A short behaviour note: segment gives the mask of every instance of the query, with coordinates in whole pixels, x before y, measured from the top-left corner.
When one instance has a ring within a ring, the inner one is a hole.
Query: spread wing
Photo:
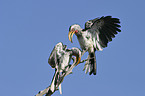
[[[92,38],[94,42],[94,46],[97,50],[101,50],[103,48],[107,47],[108,42],[112,41],[112,38],[114,38],[116,34],[119,34],[117,33],[122,31],[118,28],[122,27],[118,24],[120,24],[120,22],[118,18],[113,18],[110,16],[108,16],[104,17],[104,16],[100,18],[96,18],[92,20],[87,21],[85,24],[85,28],[84,30],[88,31],[92,36]]]

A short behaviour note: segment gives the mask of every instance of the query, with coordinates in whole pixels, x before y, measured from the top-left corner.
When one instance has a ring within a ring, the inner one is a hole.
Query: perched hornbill
[[[69,66],[70,61],[72,58],[72,56],[75,56],[76,58],[76,64],[80,64],[79,63],[81,59],[81,53],[80,49],[79,49],[75,47],[74,47],[71,49],[67,49],[66,50],[67,46],[62,44],[62,42],[59,42],[53,49],[53,51],[52,51],[50,56],[48,60],[48,62],[52,68],[56,68],[57,69],[61,72],[63,72],[65,69],[65,67]]]
[[[85,29],[82,29],[79,24],[75,24],[71,26],[70,25],[69,32],[69,39],[72,43],[72,38],[74,33],[76,35],[82,50],[82,56],[87,50],[89,54],[88,57],[88,62],[87,60],[84,69],[86,69],[86,74],[89,70],[89,75],[93,74],[96,75],[96,62],[95,51],[102,51],[103,49],[103,48],[107,47],[108,42],[112,41],[112,37],[113,39],[117,33],[122,31],[118,28],[122,27],[118,24],[120,24],[120,22],[118,18],[113,18],[110,16],[103,16],[100,18],[96,18],[92,20],[90,20],[85,23]]]
[[[51,85],[50,85],[52,93],[54,91],[55,87],[58,87],[59,85],[62,78],[61,78],[64,73],[65,75],[65,71],[67,71],[67,70],[70,66],[70,64],[69,64],[72,58],[72,56],[75,56],[76,58],[74,62],[76,65],[79,64],[79,63],[81,59],[81,50],[77,48],[73,47],[75,48],[70,49],[66,49],[67,46],[62,44],[60,41],[53,49],[50,56],[48,60],[48,62],[52,68],[55,68],[55,73],[53,78],[52,81]]]

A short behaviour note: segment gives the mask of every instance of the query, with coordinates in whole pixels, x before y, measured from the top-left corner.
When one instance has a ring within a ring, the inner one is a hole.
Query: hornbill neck
[[[77,48],[73,47],[75,48],[70,49],[72,50],[72,56],[73,54],[76,58],[75,62],[76,64],[77,65],[78,65],[81,59],[81,50]]]

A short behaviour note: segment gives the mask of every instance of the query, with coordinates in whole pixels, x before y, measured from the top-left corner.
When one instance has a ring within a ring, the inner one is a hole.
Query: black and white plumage
[[[61,86],[60,81],[63,81],[60,79],[63,79],[63,74],[65,74],[68,69],[69,67],[70,69],[70,64],[69,64],[72,58],[72,56],[75,56],[76,58],[74,62],[74,64],[77,64],[75,65],[79,64],[79,63],[81,59],[81,50],[77,48],[73,47],[75,48],[70,49],[66,49],[67,46],[62,44],[62,42],[59,42],[53,49],[50,56],[48,60],[48,62],[52,68],[55,68],[55,72],[54,76],[52,80],[52,82],[50,86],[51,91],[54,92],[55,88],[57,88],[60,84]]]
[[[82,50],[82,56],[87,50],[89,54],[88,57],[88,62],[87,60],[84,69],[86,69],[86,74],[88,71],[91,76],[92,72],[95,76],[96,74],[96,62],[95,51],[102,51],[103,49],[103,48],[107,47],[108,42],[112,41],[112,37],[113,39],[117,33],[122,31],[118,28],[122,27],[118,24],[120,24],[120,22],[118,18],[113,18],[110,16],[103,16],[100,18],[96,18],[92,20],[87,21],[85,24],[85,29],[82,29],[79,24],[75,24],[71,26],[70,25],[69,32],[69,39],[72,43],[72,38],[74,33],[76,35]]]
[[[79,49],[75,47],[71,49],[66,49],[67,47],[65,44],[64,46],[62,42],[59,42],[53,49],[53,51],[52,51],[50,56],[48,60],[48,62],[52,68],[56,68],[57,69],[61,72],[63,72],[68,65],[69,67],[69,64],[72,58],[72,56],[76,56],[76,59],[77,63],[76,61],[77,65],[79,63],[81,58],[79,57],[81,57],[81,53],[80,49]]]

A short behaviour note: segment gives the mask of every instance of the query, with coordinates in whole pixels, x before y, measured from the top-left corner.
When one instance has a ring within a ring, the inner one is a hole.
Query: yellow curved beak
[[[70,31],[68,35],[69,41],[71,41],[71,43],[73,43],[72,39],[75,32],[76,31]]]
[[[81,55],[77,54],[74,54],[75,58],[76,56],[75,62],[76,66],[80,63],[81,59]]]
[[[81,57],[76,56],[76,66],[80,63],[81,59]]]

